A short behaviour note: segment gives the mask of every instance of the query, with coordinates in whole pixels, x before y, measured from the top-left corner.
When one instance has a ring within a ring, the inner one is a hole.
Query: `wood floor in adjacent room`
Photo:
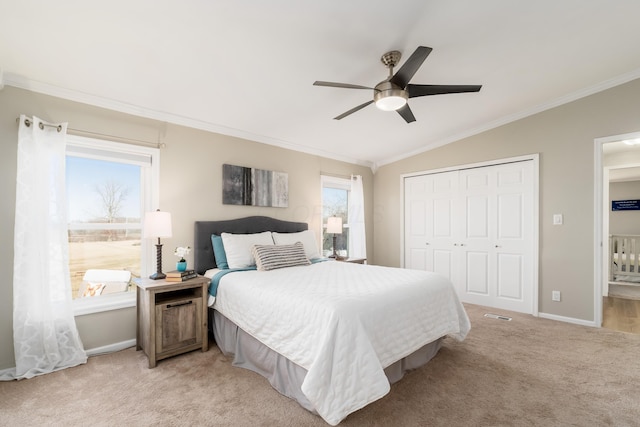
[[[640,334],[640,300],[627,299],[615,297],[604,297],[603,302],[603,327],[608,329],[625,332]]]

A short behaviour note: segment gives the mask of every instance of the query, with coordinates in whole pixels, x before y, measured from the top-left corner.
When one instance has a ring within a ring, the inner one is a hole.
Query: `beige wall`
[[[161,151],[160,170],[160,208],[172,213],[173,237],[163,242],[168,246],[193,245],[193,224],[194,220],[225,219],[254,215],[266,215],[285,220],[308,222],[311,229],[318,232],[320,228],[320,173],[344,176],[357,173],[363,176],[365,196],[365,218],[367,229],[368,253],[373,256],[373,174],[369,168],[226,136],[132,116],[6,86],[0,93],[0,182],[3,198],[0,210],[0,271],[4,272],[5,280],[0,283],[0,369],[14,366],[12,320],[13,233],[15,205],[17,128],[16,119],[20,114],[34,115],[51,122],[68,122],[70,128],[154,142],[159,140],[167,144]],[[222,163],[227,163],[289,173],[289,208],[265,208],[221,205]],[[135,338],[135,309],[131,308],[77,317],[77,324],[86,349],[100,347]],[[165,248],[162,268],[167,271],[175,268],[175,260]],[[187,261],[194,260],[191,253]]]
[[[400,266],[400,175],[407,173],[536,153],[540,153],[540,196],[539,309],[542,313],[589,321],[594,320],[594,272],[593,268],[594,242],[594,138],[640,131],[640,79],[631,82],[430,151],[381,167],[376,173],[374,185],[374,250],[376,263],[393,266]],[[564,226],[552,226],[553,213],[564,213]],[[561,302],[551,302],[551,290],[561,290],[563,298]]]

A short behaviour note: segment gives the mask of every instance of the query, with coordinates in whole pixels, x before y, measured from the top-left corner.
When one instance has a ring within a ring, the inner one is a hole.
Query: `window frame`
[[[67,135],[65,155],[130,164],[141,166],[141,215],[154,209],[159,204],[160,150],[156,148],[72,135]],[[130,291],[108,295],[102,295],[97,298],[75,298],[72,302],[74,315],[78,316],[136,306],[136,291]],[[154,244],[148,239],[141,239],[141,277],[148,276],[155,267]]]
[[[329,188],[338,189],[347,191],[347,220],[343,222],[343,229],[348,229],[349,225],[348,221],[349,203],[351,195],[351,178],[346,178],[327,175],[321,175],[321,183],[320,194],[321,198],[320,215],[320,244],[321,253],[324,254],[324,249],[323,244],[325,235],[326,225],[324,221],[324,209],[325,205],[324,198],[324,189]],[[347,243],[347,255],[348,253],[348,245]]]

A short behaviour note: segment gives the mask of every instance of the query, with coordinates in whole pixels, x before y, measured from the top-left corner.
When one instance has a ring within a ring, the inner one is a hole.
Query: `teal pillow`
[[[221,236],[213,234],[211,237],[214,254],[216,264],[219,269],[229,269],[229,266],[227,260],[223,242]]]

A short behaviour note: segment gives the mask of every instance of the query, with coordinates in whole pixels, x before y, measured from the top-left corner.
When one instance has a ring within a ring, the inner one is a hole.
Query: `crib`
[[[609,279],[610,283],[640,283],[640,273],[639,269],[640,251],[640,235],[610,235],[609,240],[609,249],[610,253],[609,260]]]

